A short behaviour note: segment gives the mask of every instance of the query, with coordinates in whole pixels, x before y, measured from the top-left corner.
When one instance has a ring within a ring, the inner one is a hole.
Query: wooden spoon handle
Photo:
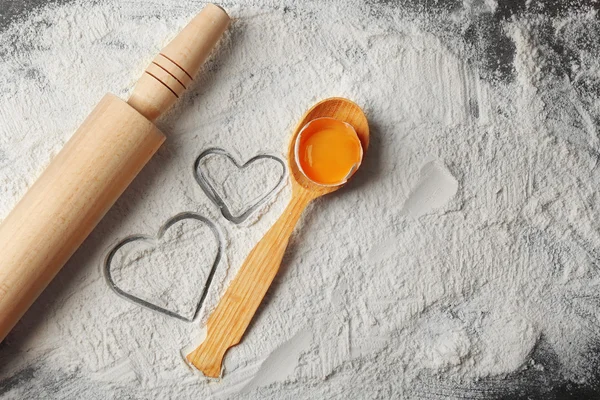
[[[295,189],[291,201],[281,216],[252,250],[216,308],[209,318],[207,324],[207,336],[203,343],[186,357],[188,361],[201,371],[206,377],[218,378],[221,373],[222,361],[226,352],[229,348],[238,344],[265,295],[279,268],[291,234],[303,210],[314,197],[310,192],[302,189]]]

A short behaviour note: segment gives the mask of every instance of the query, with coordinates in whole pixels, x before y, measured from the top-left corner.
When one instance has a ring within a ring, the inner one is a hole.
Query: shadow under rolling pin
[[[4,338],[93,229],[165,140],[164,136],[152,122],[168,109],[189,86],[202,65],[229,25],[230,20],[226,12],[218,6],[209,3],[161,52],[146,69],[127,102],[111,94],[105,96],[0,226],[0,342]]]

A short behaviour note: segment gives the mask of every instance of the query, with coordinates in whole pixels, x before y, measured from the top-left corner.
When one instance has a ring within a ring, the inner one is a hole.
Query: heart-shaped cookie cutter
[[[224,249],[224,241],[220,230],[214,222],[200,215],[190,212],[183,212],[169,219],[159,230],[156,236],[144,235],[141,234],[128,236],[117,243],[108,254],[105,259],[103,270],[107,284],[117,295],[129,301],[165,315],[187,322],[193,322],[197,317],[205,299],[212,281],[216,269],[220,262]],[[144,241],[149,242],[161,239],[167,230],[175,224],[186,219],[194,219],[200,221],[208,226],[214,235],[218,245],[217,253],[208,275],[203,289],[192,318],[188,318],[184,316],[127,292],[118,287],[112,276],[111,269],[113,258],[122,247],[130,243],[137,241]]]
[[[214,147],[204,150],[196,159],[194,163],[194,177],[201,188],[210,200],[220,209],[223,216],[228,220],[236,224],[242,223],[255,211],[266,203],[270,198],[276,194],[286,181],[287,170],[285,162],[276,156],[267,154],[259,154],[251,158],[244,163],[239,163],[230,153],[223,149]],[[201,167],[201,161],[207,156],[213,154],[224,156],[232,162],[238,169],[242,169],[246,168],[256,161],[263,159],[273,160],[281,166],[282,171],[279,177],[277,184],[239,215],[233,215],[226,203],[211,182],[210,178],[204,173]]]

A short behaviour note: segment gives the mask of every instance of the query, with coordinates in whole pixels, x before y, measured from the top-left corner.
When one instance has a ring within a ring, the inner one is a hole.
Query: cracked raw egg
[[[334,186],[343,184],[350,178],[360,165],[363,155],[362,145],[354,128],[348,123],[332,118],[317,118],[306,124],[299,133],[295,147],[296,162],[304,175],[310,180],[319,185]]]

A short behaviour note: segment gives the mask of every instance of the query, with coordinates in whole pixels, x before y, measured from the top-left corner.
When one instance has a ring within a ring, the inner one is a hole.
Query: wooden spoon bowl
[[[295,156],[295,143],[299,133],[306,124],[315,119],[325,117],[334,118],[350,124],[355,130],[365,152],[369,143],[369,133],[368,122],[363,112],[355,103],[343,98],[331,98],[319,102],[308,111],[297,126],[291,138],[288,154],[288,159],[292,188],[292,196],[289,204],[280,217],[252,250],[207,322],[207,334],[203,343],[186,357],[187,361],[198,369],[207,377],[217,378],[221,375],[223,359],[227,350],[240,342],[242,337],[278,271],[291,234],[304,209],[314,199],[339,189],[343,184],[336,186],[323,186],[309,180],[302,172],[297,164]]]
[[[306,190],[314,194],[314,198],[330,193],[339,189],[344,185],[330,186],[320,185],[308,179],[301,171],[297,163],[295,155],[295,145],[297,138],[303,127],[313,120],[324,117],[333,118],[349,124],[353,127],[357,134],[362,146],[364,153],[368,149],[369,141],[369,130],[367,118],[360,107],[356,104],[348,99],[335,97],[326,99],[321,101],[308,110],[295,129],[290,141],[288,153],[288,162],[292,185],[300,187],[295,190]]]

